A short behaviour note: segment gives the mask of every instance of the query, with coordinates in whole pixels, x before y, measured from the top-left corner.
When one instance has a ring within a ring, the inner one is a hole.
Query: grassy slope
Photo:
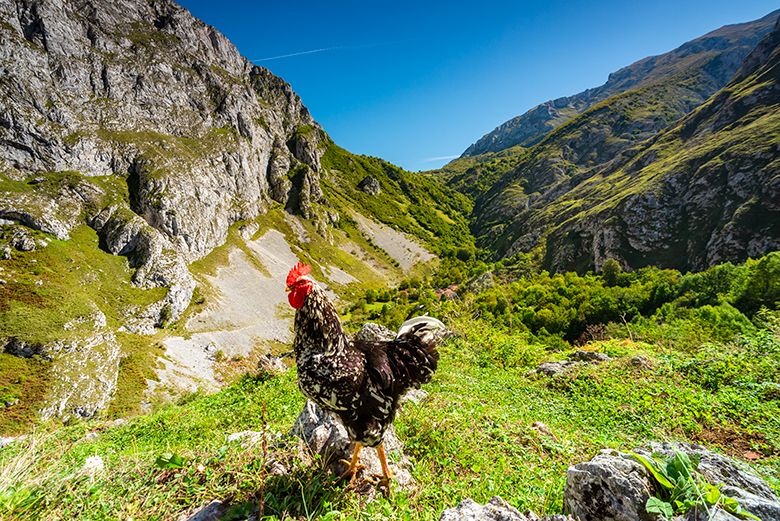
[[[112,255],[100,250],[96,233],[84,225],[73,230],[70,241],[52,239],[47,247],[31,252],[13,251],[12,259],[2,262],[2,277],[9,281],[0,288],[0,337],[11,338],[34,344],[41,344],[80,335],[78,330],[64,331],[63,326],[71,320],[92,314],[96,308],[105,313],[108,327],[118,328],[132,308],[147,305],[163,297],[166,291],[162,288],[144,290],[133,287],[130,283],[132,273],[125,258]],[[0,357],[0,394],[20,400],[17,404],[0,412],[0,433],[11,434],[26,430],[33,421],[41,404],[46,398],[49,363],[37,357],[26,359],[3,353]],[[118,395],[122,397],[112,407],[114,414],[124,414],[135,409],[127,402],[137,403],[155,364],[156,356],[153,338],[123,333],[116,335],[121,344],[123,353]]]
[[[442,255],[451,254],[461,248],[473,250],[473,238],[469,232],[466,217],[471,210],[469,198],[443,185],[440,180],[430,174],[409,172],[378,158],[352,154],[333,144],[329,144],[322,161],[323,167],[331,171],[331,177],[323,179],[323,187],[326,195],[343,217],[348,216],[352,209],[356,209],[364,215],[421,239],[432,252]],[[378,179],[382,192],[375,196],[366,194],[356,187],[368,175]]]
[[[151,416],[136,418],[124,426],[105,429],[99,424],[83,424],[50,434],[38,433],[33,438],[0,451],[0,490],[0,510],[20,519],[172,518],[176,513],[217,497],[231,499],[239,512],[252,509],[257,490],[264,487],[266,513],[280,519],[286,516],[331,519],[436,519],[440,511],[467,496],[483,502],[498,493],[518,507],[544,512],[560,512],[566,466],[591,457],[602,446],[627,450],[650,439],[702,441],[743,457],[750,451],[762,457],[753,467],[777,488],[780,483],[780,410],[776,398],[768,400],[741,385],[727,385],[714,392],[686,371],[689,354],[660,352],[651,346],[623,340],[594,343],[586,347],[618,357],[613,362],[583,368],[566,377],[550,379],[526,374],[539,360],[561,358],[565,353],[549,353],[510,334],[486,332],[483,324],[461,323],[462,337],[444,347],[441,366],[423,404],[407,405],[396,423],[399,433],[415,463],[414,476],[421,486],[413,494],[399,493],[390,501],[380,500],[364,505],[361,498],[318,471],[296,464],[291,475],[265,480],[262,472],[263,452],[259,445],[247,450],[225,441],[227,434],[248,429],[260,430],[264,407],[268,431],[287,433],[303,403],[294,383],[294,372],[265,380],[249,376],[219,394],[168,407]],[[512,344],[519,358],[508,366],[485,360],[481,353],[487,340],[495,345]],[[107,473],[91,481],[77,472],[87,457],[97,455],[105,458]],[[156,457],[172,452],[187,458],[181,469],[165,470],[155,467]],[[654,367],[642,370],[630,364],[628,356],[639,353],[651,359]],[[95,439],[82,438],[90,429],[98,433]],[[735,345],[733,357],[744,354]]]
[[[415,491],[368,503],[329,476],[302,464],[293,451],[278,449],[274,455],[292,461],[291,474],[267,479],[262,470],[265,456],[261,444],[248,449],[225,442],[229,434],[245,430],[287,433],[303,404],[292,370],[278,377],[249,375],[215,396],[196,396],[115,428],[95,422],[37,434],[0,452],[0,512],[19,519],[101,519],[106,518],[165,519],[219,497],[232,503],[236,516],[252,511],[262,490],[267,514],[273,518],[372,519],[437,519],[440,511],[469,496],[481,502],[498,493],[517,507],[550,513],[561,511],[566,466],[591,458],[603,446],[626,450],[651,440],[696,441],[747,461],[780,492],[780,318],[777,314],[777,254],[737,267],[727,265],[699,274],[682,275],[667,269],[628,274],[617,272],[603,277],[528,273],[523,267],[499,268],[503,277],[519,278],[512,285],[511,306],[501,306],[494,297],[501,287],[435,306],[434,313],[448,321],[460,335],[443,346],[440,366],[422,404],[407,404],[396,421],[398,432],[415,464],[413,474],[420,485]],[[593,314],[593,303],[619,310],[628,305],[633,314],[606,326],[582,348],[605,353],[614,359],[603,364],[582,366],[563,376],[548,378],[529,373],[542,361],[563,359],[574,349],[559,336],[546,334],[535,318],[556,316],[575,321],[577,313]],[[91,480],[79,471],[87,457],[96,455],[105,459],[107,472]],[[159,469],[154,460],[171,452],[184,458],[180,469]],[[426,296],[410,297],[400,289],[396,304],[412,307]],[[531,316],[521,304],[540,302]],[[755,326],[734,305],[754,319]],[[775,311],[756,311],[770,305]]]

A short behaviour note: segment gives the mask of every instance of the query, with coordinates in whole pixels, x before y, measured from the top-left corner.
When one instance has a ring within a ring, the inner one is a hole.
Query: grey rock
[[[565,373],[580,364],[573,361],[563,360],[565,361],[553,362],[545,362],[539,365],[532,373],[538,373],[550,377],[554,377]]]
[[[470,499],[465,499],[459,503],[456,507],[443,511],[438,521],[527,521],[526,517],[500,497],[496,496],[489,500],[485,505],[481,505]]]
[[[179,518],[179,521],[219,521],[226,515],[228,506],[219,500],[214,500],[190,515],[184,515]]]
[[[337,418],[328,412],[323,410],[311,401],[307,401],[306,405],[293,426],[291,434],[302,439],[312,453],[320,456],[323,465],[336,474],[341,474],[346,468],[345,464],[339,460],[349,460],[355,444],[349,440],[346,430]],[[405,489],[415,484],[410,472],[411,462],[404,454],[402,444],[395,433],[392,424],[387,430],[384,437],[384,445],[390,467],[394,474],[393,482]],[[381,475],[382,471],[380,462],[375,450],[370,448],[364,448],[360,454],[360,463],[365,466],[364,475]]]
[[[609,519],[616,521],[654,521],[655,517],[646,512],[645,505],[650,495],[649,481],[643,467],[638,463],[615,451],[604,450],[590,461],[572,466],[567,470],[567,479],[564,491],[564,509],[574,517],[582,521],[592,521]]]
[[[573,361],[578,361],[590,363],[598,363],[605,362],[611,360],[610,357],[605,354],[591,351],[578,350],[569,355],[568,358]]]
[[[780,520],[780,499],[773,495],[768,497],[754,493],[749,492],[742,488],[728,485],[721,488],[724,495],[737,499],[740,503],[741,507],[758,517],[763,521]]]
[[[357,185],[358,189],[369,195],[377,195],[381,193],[381,188],[379,182],[375,177],[371,176],[367,176]]]
[[[2,252],[0,256],[3,260],[7,260],[11,259],[11,249],[9,246],[5,246],[4,248],[3,246]]]
[[[601,363],[611,360],[606,354],[588,351],[578,350],[568,356],[568,360],[557,361],[553,362],[545,362],[541,364],[534,370],[531,373],[541,374],[550,377],[554,377],[566,373],[579,366],[590,363]]]
[[[35,241],[31,236],[27,235],[21,235],[13,238],[11,242],[14,248],[20,251],[27,252],[35,250],[37,245]]]
[[[737,521],[741,519],[721,509],[715,509],[693,508],[684,515],[676,516],[672,517],[672,521]]]
[[[562,515],[561,514],[541,517],[532,512],[521,513],[500,497],[494,495],[485,505],[481,505],[469,498],[462,501],[455,507],[443,511],[438,521],[575,521],[570,516]]]
[[[581,521],[592,521],[608,519],[616,521],[642,520],[651,521],[656,517],[645,512],[645,504],[652,491],[652,484],[647,472],[642,465],[632,460],[628,454],[606,449],[588,462],[576,464],[568,469],[564,495],[564,509]],[[636,449],[636,453],[647,455],[657,452],[669,456],[676,450],[701,456],[699,470],[710,483],[721,485],[723,494],[739,499],[746,510],[764,519],[779,519],[780,503],[767,484],[734,461],[697,445],[681,444],[652,444],[648,447]],[[691,521],[707,518],[700,512],[689,512],[685,519]],[[730,520],[733,516],[718,509],[713,519]]]

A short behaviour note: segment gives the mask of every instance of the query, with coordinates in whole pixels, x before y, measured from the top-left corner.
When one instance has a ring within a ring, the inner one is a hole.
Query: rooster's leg
[[[343,478],[350,477],[350,483],[355,480],[358,471],[365,467],[358,463],[359,454],[362,448],[362,444],[360,442],[356,442],[355,444],[351,461],[347,462],[347,460],[340,460],[345,463],[349,463],[349,466],[346,470],[341,476]]]
[[[380,443],[376,449],[382,468],[383,473],[383,477],[381,481],[380,480],[380,485],[386,486],[389,491],[390,485],[390,480],[392,479],[393,475],[388,465],[384,448],[383,443]]]

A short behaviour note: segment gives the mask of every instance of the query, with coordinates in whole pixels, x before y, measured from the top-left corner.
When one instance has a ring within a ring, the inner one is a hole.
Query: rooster
[[[337,416],[345,427],[351,441],[355,442],[353,453],[344,477],[354,479],[359,468],[358,457],[363,446],[375,447],[382,467],[382,481],[387,487],[392,477],[383,446],[383,435],[394,419],[401,397],[409,389],[430,381],[437,366],[439,356],[436,347],[447,328],[439,321],[429,316],[416,317],[405,322],[394,339],[387,341],[368,341],[352,339],[345,334],[336,310],[321,287],[310,277],[311,267],[299,262],[290,271],[286,280],[289,304],[296,310],[294,326],[295,337],[293,346],[296,358],[299,388],[306,397]]]

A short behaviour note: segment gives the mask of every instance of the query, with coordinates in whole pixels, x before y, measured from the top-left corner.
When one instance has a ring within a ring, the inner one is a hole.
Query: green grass
[[[72,231],[70,241],[52,239],[48,246],[31,252],[14,251],[10,260],[1,261],[2,277],[8,281],[0,291],[0,338],[12,338],[34,345],[45,345],[57,340],[76,338],[87,332],[80,326],[66,330],[65,325],[76,319],[94,314],[96,309],[105,314],[108,327],[116,330],[134,310],[157,301],[165,296],[166,288],[138,289],[130,283],[132,273],[126,258],[112,255],[99,249],[97,233],[83,224]],[[132,401],[138,402],[155,365],[156,355],[148,338],[127,334],[119,334],[124,356],[119,381],[118,402]],[[18,432],[33,423],[36,411],[46,393],[41,388],[48,380],[44,362],[32,359],[13,359],[3,356],[3,371],[19,365],[24,367],[15,369],[26,373],[29,377],[25,383],[4,383],[15,393],[24,393],[26,387],[37,386],[36,391],[24,395],[23,406],[26,425],[17,418],[13,407],[0,412],[0,433],[8,434]],[[124,405],[118,407],[117,412],[126,413],[130,409]]]
[[[216,498],[229,500],[237,513],[250,511],[256,505],[258,489],[264,489],[265,513],[273,519],[309,517],[323,519],[437,519],[440,512],[468,496],[482,503],[497,493],[521,510],[529,508],[541,513],[560,512],[566,467],[590,458],[603,446],[626,450],[652,440],[703,441],[740,459],[749,450],[762,457],[752,465],[777,491],[780,484],[780,402],[763,398],[752,386],[738,381],[714,391],[688,370],[689,353],[663,353],[650,345],[621,340],[593,343],[585,348],[608,352],[614,361],[580,368],[568,375],[552,379],[528,374],[542,360],[562,358],[567,352],[551,352],[525,342],[524,337],[495,332],[479,323],[461,321],[457,327],[462,336],[442,347],[441,365],[432,383],[426,387],[430,397],[418,405],[407,404],[395,424],[413,462],[418,489],[368,503],[333,478],[303,464],[285,450],[281,456],[293,463],[290,475],[268,479],[261,470],[264,456],[260,445],[248,450],[225,442],[227,434],[248,429],[287,433],[303,404],[292,371],[274,378],[247,376],[217,395],[191,397],[186,404],[168,406],[153,415],[135,418],[122,427],[107,428],[100,423],[82,424],[52,433],[39,432],[30,440],[0,450],[0,468],[15,468],[20,459],[31,458],[30,465],[14,478],[3,477],[7,492],[0,500],[7,514],[19,519],[53,518],[82,519],[116,518],[163,519]],[[106,462],[107,473],[96,478],[78,477],[78,470],[87,457],[99,454]],[[491,345],[512,344],[516,362],[505,364],[483,353],[487,341]],[[185,458],[182,469],[166,470],[155,467],[155,458],[168,452]],[[644,355],[653,363],[650,369],[639,369],[628,361],[635,353]],[[96,439],[82,439],[87,431],[98,432]],[[731,345],[733,352],[753,348]],[[37,450],[31,455],[33,440],[38,440]]]
[[[395,424],[414,466],[415,489],[370,502],[316,466],[309,466],[292,446],[269,444],[271,455],[287,463],[289,474],[270,478],[263,469],[267,455],[260,445],[247,449],[225,442],[228,435],[245,429],[287,434],[303,404],[294,369],[278,377],[249,373],[216,395],[192,395],[118,427],[94,421],[56,430],[43,426],[25,440],[0,451],[0,514],[16,519],[102,519],[106,518],[169,519],[217,498],[230,503],[236,516],[252,513],[261,491],[268,519],[437,519],[440,512],[467,497],[483,502],[498,494],[517,507],[544,513],[561,512],[566,469],[608,447],[626,451],[651,441],[694,441],[748,462],[775,490],[780,490],[780,323],[777,310],[778,254],[739,266],[727,264],[694,275],[653,268],[625,274],[615,265],[602,276],[538,273],[522,258],[486,266],[447,259],[436,274],[404,282],[398,289],[371,290],[349,314],[352,326],[375,313],[393,327],[418,303],[449,323],[458,335],[441,347],[441,362],[422,404],[406,404]],[[579,338],[583,349],[605,353],[613,359],[602,364],[577,366],[569,373],[550,378],[532,372],[541,362],[563,360],[574,350],[570,341]],[[431,291],[491,268],[498,286],[454,301],[436,302]],[[105,460],[107,472],[92,479],[79,471],[87,457],[97,455]],[[176,468],[160,468],[155,462],[161,457],[182,461]],[[240,360],[225,370],[249,366]]]
[[[38,357],[27,359],[4,353],[0,353],[0,432],[9,433],[16,433],[28,430],[32,419],[36,416],[39,404],[45,399],[50,381],[49,367],[51,363]]]

